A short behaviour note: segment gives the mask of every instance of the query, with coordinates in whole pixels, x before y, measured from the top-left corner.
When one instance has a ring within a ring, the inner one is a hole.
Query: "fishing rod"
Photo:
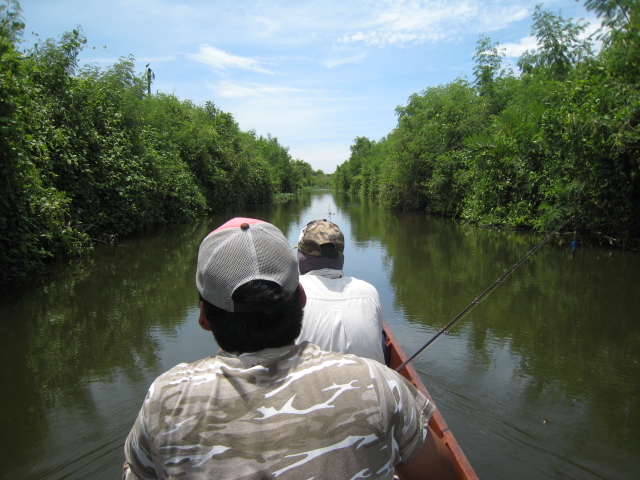
[[[556,234],[573,219],[569,218],[559,227],[554,230],[501,275],[497,280],[478,296],[447,324],[442,328],[417,351],[399,366],[394,370],[399,372],[403,368],[417,356],[440,336],[444,333],[448,333],[449,329],[463,317],[485,297],[501,284],[507,277],[525,261],[528,257],[532,255],[544,245],[550,238]]]

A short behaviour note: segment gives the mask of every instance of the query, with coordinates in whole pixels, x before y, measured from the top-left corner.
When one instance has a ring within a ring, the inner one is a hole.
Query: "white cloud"
[[[486,3],[476,0],[467,0],[453,4],[437,1],[389,0],[375,5],[380,9],[359,26],[341,36],[337,41],[342,44],[362,43],[366,45],[382,47],[450,41],[460,34],[472,32],[482,33],[499,29],[530,16],[530,10],[517,5],[492,5],[493,9],[488,9]]]
[[[478,18],[470,18],[468,26],[473,28],[473,31],[483,32],[489,32],[498,30],[509,27],[509,25],[522,21],[531,17],[533,9],[528,9],[517,4],[512,6],[507,6],[497,9],[483,8],[481,13]]]
[[[224,98],[254,98],[272,96],[276,95],[280,96],[304,91],[292,87],[254,83],[250,83],[243,85],[237,84],[227,81],[223,81],[216,84],[211,83],[206,86],[213,91],[215,95]]]
[[[362,54],[355,55],[350,57],[330,59],[324,60],[324,64],[328,69],[332,69],[338,66],[354,63],[360,62],[366,58],[366,56],[363,52]]]
[[[523,38],[517,43],[508,43],[502,44],[499,46],[505,49],[505,53],[507,58],[518,58],[526,51],[534,51],[537,47],[537,42],[536,37],[528,36]]]
[[[246,70],[268,74],[273,74],[275,73],[261,66],[257,60],[247,57],[243,57],[231,54],[207,44],[200,45],[200,52],[196,54],[187,54],[188,58],[207,65],[215,69],[223,70],[234,69]]]

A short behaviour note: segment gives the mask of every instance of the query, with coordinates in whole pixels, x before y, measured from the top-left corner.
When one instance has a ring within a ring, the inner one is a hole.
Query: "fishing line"
[[[439,337],[441,335],[448,332],[450,328],[467,314],[470,310],[481,302],[484,297],[485,297],[501,284],[504,280],[528,258],[543,246],[550,238],[556,234],[573,219],[569,218],[559,227],[553,231],[533,248],[508,269],[492,284],[483,292],[479,295],[446,325],[442,328],[417,351],[398,367],[394,371],[399,371],[403,368]]]

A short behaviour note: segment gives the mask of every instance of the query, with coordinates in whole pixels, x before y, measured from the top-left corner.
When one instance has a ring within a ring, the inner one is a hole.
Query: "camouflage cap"
[[[326,220],[318,219],[310,222],[303,228],[298,241],[298,250],[303,253],[319,257],[327,257],[336,258],[343,254],[344,250],[344,236],[338,226]],[[321,245],[333,244],[333,249],[322,249]]]

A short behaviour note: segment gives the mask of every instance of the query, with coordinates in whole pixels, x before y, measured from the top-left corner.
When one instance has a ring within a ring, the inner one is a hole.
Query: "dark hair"
[[[229,312],[214,305],[200,297],[204,304],[204,315],[211,325],[213,334],[219,346],[225,351],[242,353],[258,351],[267,348],[274,348],[291,345],[300,334],[302,323],[303,311],[299,296],[299,288],[290,296],[285,293],[280,285],[270,281],[253,280],[237,288],[232,297],[235,302],[246,304],[258,304],[262,307],[262,311],[250,312]]]

